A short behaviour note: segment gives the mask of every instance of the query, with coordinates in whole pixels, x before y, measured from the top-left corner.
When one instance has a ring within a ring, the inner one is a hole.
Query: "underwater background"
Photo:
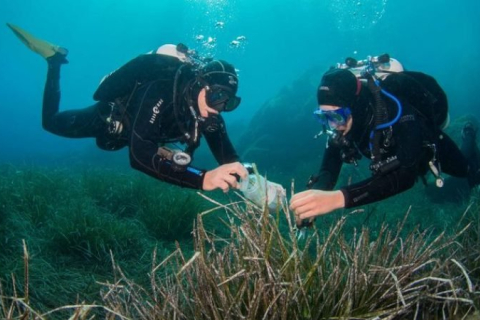
[[[5,24],[12,23],[41,38],[69,49],[69,64],[62,67],[61,85],[62,91],[61,110],[82,108],[93,104],[92,96],[102,78],[131,59],[167,43],[183,43],[203,56],[211,56],[231,62],[239,70],[241,106],[225,116],[229,133],[243,160],[257,163],[261,173],[289,188],[291,178],[298,181],[295,190],[303,189],[308,176],[318,170],[325,140],[311,138],[321,129],[311,114],[316,107],[316,88],[322,75],[329,67],[350,57],[360,59],[385,53],[399,60],[406,69],[425,72],[435,77],[448,95],[452,124],[447,132],[458,142],[461,126],[465,119],[480,119],[478,98],[480,79],[480,1],[408,0],[267,0],[165,0],[161,1],[121,0],[46,1],[0,0],[0,283],[9,291],[9,277],[13,274],[22,279],[22,240],[25,239],[31,253],[31,294],[46,309],[73,302],[76,297],[93,299],[98,293],[98,282],[111,278],[110,250],[134,277],[146,275],[149,270],[154,248],[162,258],[174,251],[178,241],[183,248],[192,248],[192,228],[197,214],[212,207],[194,191],[171,186],[130,169],[127,151],[108,152],[97,149],[94,139],[67,139],[50,134],[41,128],[41,104],[47,65],[43,59],[26,48]],[[405,224],[407,229],[434,227],[440,229],[454,225],[471,200],[464,184],[448,183],[443,190],[424,186],[420,181],[412,190],[378,204],[367,206],[363,214],[350,218],[345,234],[350,238],[354,227],[369,226],[376,233],[383,221],[397,222],[413,207]],[[338,185],[364,179],[371,174],[364,162],[356,169],[347,168]],[[196,152],[195,165],[209,169],[216,165],[205,144]],[[209,231],[227,237],[229,232],[221,229],[225,215],[219,214],[204,222]],[[333,214],[317,220],[317,226],[326,231],[341,215]],[[224,203],[235,198],[214,192],[211,196]],[[478,202],[478,193],[471,197]]]
[[[423,71],[434,76],[444,88],[449,98],[452,119],[467,112],[479,115],[477,94],[480,80],[479,2],[471,0],[464,1],[364,0],[334,0],[330,1],[302,0],[292,1],[184,0],[145,1],[115,0],[65,2],[57,1],[0,0],[0,71],[0,162],[42,162],[73,161],[72,157],[104,162],[108,164],[119,156],[98,151],[92,138],[74,141],[54,136],[42,130],[40,117],[42,93],[46,72],[46,64],[41,57],[29,51],[6,26],[7,22],[20,26],[34,35],[69,49],[69,64],[62,69],[62,93],[61,110],[88,106],[93,103],[92,96],[101,78],[136,56],[166,43],[183,43],[203,55],[210,55],[232,62],[239,71],[241,107],[234,112],[225,116],[232,137],[240,136],[250,120],[266,101],[272,98],[306,71],[315,66],[319,67],[318,82],[324,70],[349,56],[362,59],[369,55],[388,53],[403,63],[406,69]],[[246,38],[234,47],[231,42],[242,36]],[[119,163],[127,165],[127,160],[123,154]],[[317,106],[313,102],[311,111]]]

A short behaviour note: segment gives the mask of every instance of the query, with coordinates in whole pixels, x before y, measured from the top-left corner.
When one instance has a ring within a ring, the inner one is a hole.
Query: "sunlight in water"
[[[246,43],[246,37],[242,35],[232,34],[231,24],[235,17],[236,0],[188,0],[195,12],[195,23],[192,23],[192,35],[195,48],[202,52],[203,56],[215,56],[218,52],[230,49],[235,50],[243,48]]]
[[[339,29],[345,31],[357,31],[371,28],[379,22],[385,13],[387,2],[389,0],[332,0],[330,4],[330,8],[337,18],[336,21]]]

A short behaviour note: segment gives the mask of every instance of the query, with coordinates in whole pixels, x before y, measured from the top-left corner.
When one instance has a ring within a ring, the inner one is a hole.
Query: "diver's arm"
[[[302,220],[320,215],[328,214],[334,210],[344,208],[351,208],[371,203],[382,200],[406,190],[412,187],[415,181],[416,175],[414,170],[400,167],[386,174],[373,177],[352,185],[334,191],[314,190],[309,190],[295,194],[291,199],[290,204],[290,208],[296,214],[297,219]]]
[[[214,190],[218,188],[226,192],[231,188],[238,188],[240,187],[236,177],[246,178],[248,174],[247,170],[239,162],[225,164],[209,171],[204,170],[189,166],[181,171],[175,169],[171,162],[160,155],[159,149],[155,137],[160,137],[160,130],[158,125],[150,123],[151,114],[148,112],[140,112],[135,119],[131,136],[130,147],[130,162],[132,167],[153,177],[166,182],[183,187],[208,191]]]
[[[290,201],[290,208],[295,214],[298,227],[310,226],[313,222],[315,216],[325,214],[345,206],[345,199],[343,193],[338,190],[332,191],[336,184],[343,164],[341,156],[341,149],[335,145],[328,143],[323,156],[319,173],[315,179],[318,180],[310,187],[310,181],[307,186],[308,190],[294,194]]]
[[[406,168],[399,168],[389,173],[373,177],[352,185],[347,186],[340,189],[345,199],[345,208],[351,208],[371,203],[382,200],[400,193],[409,189],[414,185],[416,178],[416,174],[413,170]]]
[[[129,148],[130,162],[132,168],[136,169],[155,178],[178,186],[196,189],[202,189],[204,177],[206,171],[189,166],[183,171],[174,170],[171,162],[160,155],[156,137],[160,137],[160,128],[157,123],[150,123],[151,113],[147,112],[147,108],[141,108],[134,119]]]
[[[337,182],[343,163],[341,157],[340,148],[332,145],[327,145],[322,159],[322,163],[320,167],[319,172],[317,176],[317,181],[313,187],[314,189],[327,190],[333,190]]]
[[[216,160],[220,165],[224,164],[236,162],[240,162],[240,158],[237,153],[227,133],[225,123],[222,117],[218,114],[218,123],[219,127],[216,131],[212,132],[204,131],[203,134],[208,144],[210,149]]]
[[[155,178],[178,186],[196,189],[202,189],[205,172],[207,171],[188,166],[185,171],[180,172],[173,169],[171,161],[162,158],[158,153],[158,148],[153,142],[143,140],[137,135],[136,138],[132,138],[132,144],[130,148],[130,163],[133,168],[138,170]]]
[[[141,139],[141,137],[134,133],[135,137],[132,137],[132,143],[130,147],[130,163],[133,168],[138,170],[155,178],[178,186],[196,189],[202,189],[204,176],[207,171],[188,166],[185,171],[181,172],[174,170],[171,161],[167,160],[159,155],[157,145],[151,141]]]

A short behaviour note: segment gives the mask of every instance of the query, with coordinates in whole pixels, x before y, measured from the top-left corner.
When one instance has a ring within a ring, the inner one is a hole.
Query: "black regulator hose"
[[[374,128],[376,128],[388,121],[388,113],[386,105],[384,101],[381,96],[381,87],[375,83],[372,75],[368,75],[367,81],[368,87],[372,94],[374,98],[375,107],[374,114]],[[380,159],[380,144],[382,135],[382,131],[374,129],[371,133],[370,138],[370,147],[372,154],[372,160],[375,161]]]

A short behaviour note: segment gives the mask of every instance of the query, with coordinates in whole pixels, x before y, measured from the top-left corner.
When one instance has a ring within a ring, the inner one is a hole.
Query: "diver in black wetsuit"
[[[30,48],[45,57],[48,63],[48,71],[44,94],[42,120],[44,129],[54,134],[71,138],[95,138],[98,146],[105,150],[117,150],[128,145],[131,166],[155,178],[183,187],[206,190],[221,189],[226,192],[231,188],[239,188],[238,177],[246,178],[248,173],[242,164],[228,136],[223,118],[220,113],[234,110],[240,102],[240,98],[236,97],[238,79],[233,65],[221,60],[215,60],[201,66],[190,60],[185,46],[164,45],[154,52],[138,56],[103,79],[93,98],[99,102],[91,106],[83,109],[59,112],[60,92],[59,82],[61,65],[67,62],[65,49],[57,47],[46,54]],[[198,146],[203,135],[220,166],[210,172],[189,166],[194,152]],[[164,147],[169,143],[185,143],[186,149],[177,151]],[[30,35],[17,27],[13,30],[25,37]]]
[[[308,190],[294,195],[291,200],[290,207],[304,224],[308,225],[304,219],[329,213],[335,209],[356,207],[378,201],[400,193],[412,187],[419,176],[423,177],[429,169],[436,175],[438,187],[443,183],[439,170],[453,176],[467,178],[471,187],[480,183],[479,166],[479,155],[475,137],[477,131],[470,123],[463,128],[462,151],[442,130],[440,124],[433,114],[439,108],[448,109],[446,96],[433,78],[422,73],[414,72],[392,73],[382,80],[375,82],[372,76],[367,83],[360,81],[350,70],[340,69],[331,69],[323,76],[317,92],[319,109],[315,113],[329,133],[327,145],[318,176],[313,179],[310,186],[318,190]],[[372,178],[332,191],[336,184],[343,163],[355,163],[363,156],[371,159]],[[440,88],[435,96],[426,88]]]

